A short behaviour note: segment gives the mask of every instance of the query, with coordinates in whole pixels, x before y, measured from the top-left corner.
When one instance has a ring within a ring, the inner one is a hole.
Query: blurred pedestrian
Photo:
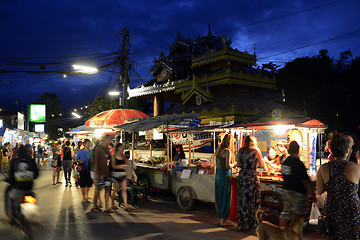
[[[12,158],[14,159],[18,158],[18,151],[20,144],[18,143],[16,143],[14,148],[12,150]]]
[[[9,165],[11,158],[11,151],[10,146],[12,145],[8,142],[4,144],[4,148],[1,150],[2,156],[2,162],[1,167],[2,173],[6,176],[8,176],[9,166]]]
[[[110,209],[109,204],[110,193],[111,181],[111,175],[110,171],[109,164],[111,158],[108,145],[112,142],[112,135],[104,135],[101,140],[99,145],[95,149],[94,153],[95,163],[96,186],[100,192],[100,190],[105,189],[105,212],[113,213],[117,211]],[[94,203],[93,209],[98,208],[97,203],[97,199],[94,199],[93,205]]]
[[[62,156],[63,154],[63,164],[64,176],[66,183],[65,187],[70,187],[72,186],[71,181],[72,163],[72,161],[74,154],[73,150],[70,145],[71,144],[69,140],[68,139],[65,143],[65,146],[62,151],[63,151]]]
[[[59,181],[61,166],[62,166],[61,147],[61,142],[58,142],[54,147],[52,151],[53,151],[53,161],[56,161],[56,165],[51,167],[53,167],[53,173],[52,178],[53,182],[52,184],[54,185],[59,184],[63,183]]]
[[[91,150],[90,151],[91,142],[89,139],[85,139],[84,142],[84,147],[80,150],[76,154],[75,158],[81,166],[82,169],[80,170],[79,177],[79,184],[80,186],[83,199],[83,203],[87,202],[88,199],[92,198],[88,196],[90,188],[92,185],[92,180],[90,176],[90,168],[89,162]]]
[[[314,189],[311,184],[306,168],[304,164],[299,157],[300,148],[299,144],[295,141],[291,141],[289,145],[288,151],[290,155],[281,165],[281,172],[284,180],[283,183],[282,197],[283,199],[283,209],[280,215],[280,228],[284,230],[288,227],[295,214],[302,215],[306,215],[309,209],[310,203],[315,201],[315,193]]]
[[[122,200],[124,204],[124,209],[128,211],[127,198],[127,187],[126,168],[128,167],[127,160],[124,154],[125,146],[125,144],[119,143],[117,143],[115,149],[115,153],[111,157],[111,163],[112,177],[115,187],[113,191],[112,192],[111,205],[113,210],[117,210],[118,209],[115,205],[115,194],[119,192],[120,186],[121,183],[121,190]]]
[[[111,142],[108,147],[109,147],[109,151],[111,156],[115,154],[115,151],[113,142]]]
[[[30,156],[28,157],[33,158],[34,152],[34,148],[32,144],[31,145],[30,140],[27,140],[27,144],[24,146],[28,148],[26,149],[30,149]]]
[[[37,163],[41,163],[39,162],[44,161],[44,149],[42,145],[40,143],[37,148]]]
[[[74,155],[76,156],[79,151],[84,148],[84,143],[82,141],[78,141],[75,148],[74,149]],[[75,184],[76,188],[80,188],[79,182],[80,180],[80,174],[78,173],[76,174],[74,174],[75,182]],[[77,159],[75,157],[74,162],[75,163],[77,163]]]
[[[260,206],[260,188],[257,171],[256,172],[257,167],[264,168],[264,164],[261,152],[257,146],[257,142],[255,137],[249,135],[244,138],[244,146],[239,149],[238,156],[237,165],[240,169],[238,178],[238,182],[237,186],[238,190],[238,224],[237,231],[253,231],[257,228],[257,223],[255,217],[256,212]]]
[[[233,144],[232,137],[230,134],[226,134],[223,138],[219,146],[215,152],[216,163],[215,184],[215,205],[217,212],[219,220],[218,226],[225,227],[234,226],[228,221],[226,221],[229,215],[231,203],[231,194],[232,190],[231,175],[232,174],[231,170],[235,165],[235,163],[231,162],[232,156],[234,154],[230,149],[230,145]]]
[[[99,194],[99,190],[96,186],[97,186],[97,183],[95,171],[95,150],[98,146],[100,144],[100,140],[96,140],[92,149],[90,153],[89,161],[90,169],[90,176],[95,186],[93,195],[93,205],[94,207],[90,210],[93,211],[97,212],[101,211],[102,206],[102,202],[101,198]]]

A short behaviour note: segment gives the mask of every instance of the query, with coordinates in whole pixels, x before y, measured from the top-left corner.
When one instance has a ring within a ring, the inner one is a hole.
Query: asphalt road
[[[135,240],[146,239],[194,239],[198,240],[221,239],[244,239],[249,240],[257,238],[255,233],[240,233],[235,230],[235,227],[227,228],[222,228],[217,226],[217,220],[213,205],[209,204],[201,203],[197,209],[189,212],[184,212],[177,208],[175,201],[173,196],[163,193],[159,193],[149,197],[148,202],[144,205],[141,200],[136,202],[133,211],[127,213],[122,207],[117,212],[112,214],[101,212],[100,213],[90,212],[91,206],[90,202],[86,203],[81,203],[81,191],[74,186],[67,188],[64,184],[60,185],[52,185],[51,175],[53,170],[49,166],[46,170],[42,170],[40,176],[36,181],[34,190],[37,195],[40,212],[40,221],[44,228],[35,230],[35,239],[43,240],[68,239],[86,239],[90,240],[107,239],[131,239]],[[0,238],[5,240],[22,239],[24,236],[20,230],[6,224],[0,223]],[[0,183],[0,208],[4,210],[4,193],[6,185],[1,176]],[[318,233],[311,231],[305,231],[304,239],[319,239]],[[2,210],[0,216],[4,216]]]

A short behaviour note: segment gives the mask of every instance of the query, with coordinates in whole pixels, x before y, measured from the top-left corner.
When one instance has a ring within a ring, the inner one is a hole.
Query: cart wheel
[[[194,205],[194,194],[191,188],[187,186],[183,186],[178,189],[176,197],[176,201],[179,208],[186,211],[193,209]]]

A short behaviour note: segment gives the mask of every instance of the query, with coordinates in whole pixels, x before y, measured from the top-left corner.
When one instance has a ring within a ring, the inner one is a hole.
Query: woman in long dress
[[[257,147],[256,138],[253,136],[247,135],[244,140],[244,146],[239,149],[237,165],[240,169],[238,179],[238,193],[238,224],[237,231],[254,231],[257,225],[255,217],[256,212],[260,206],[260,189],[257,171],[256,170],[259,164],[263,167],[264,165],[260,149]]]
[[[230,150],[231,138],[232,136],[230,134],[226,134],[223,139],[220,145],[217,149],[215,153],[216,161],[215,188],[215,199],[216,209],[218,213],[219,222],[219,226],[226,227],[232,226],[232,224],[226,221],[229,215],[230,210],[231,198],[231,170],[236,164],[231,162],[232,154]]]

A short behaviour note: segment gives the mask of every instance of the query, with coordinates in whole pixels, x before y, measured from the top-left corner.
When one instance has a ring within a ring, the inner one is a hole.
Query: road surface
[[[214,208],[211,204],[200,204],[200,207],[193,211],[183,212],[177,208],[174,197],[164,194],[158,194],[153,197],[150,197],[148,202],[144,205],[141,201],[137,201],[132,212],[126,212],[121,206],[117,213],[97,213],[90,211],[91,207],[91,203],[82,203],[81,192],[74,185],[66,188],[64,184],[53,185],[51,180],[52,170],[50,166],[45,170],[41,170],[39,178],[36,180],[34,190],[37,195],[40,212],[40,221],[44,228],[35,230],[35,239],[43,240],[84,239],[90,240],[129,239],[135,240],[150,239],[158,239],[162,240],[169,239],[179,240],[188,239],[204,240],[215,239],[243,239],[248,240],[257,239],[256,233],[240,233],[235,230],[235,227],[227,228],[222,228],[217,226],[217,220]],[[6,224],[0,223],[0,233],[1,239],[8,240],[22,239],[24,236],[20,230]],[[0,180],[0,204],[1,212],[0,216],[4,216],[4,193],[6,185],[1,175]],[[304,234],[304,239],[319,239],[318,233],[310,231],[306,231],[308,235]],[[89,195],[92,196],[92,189]]]

